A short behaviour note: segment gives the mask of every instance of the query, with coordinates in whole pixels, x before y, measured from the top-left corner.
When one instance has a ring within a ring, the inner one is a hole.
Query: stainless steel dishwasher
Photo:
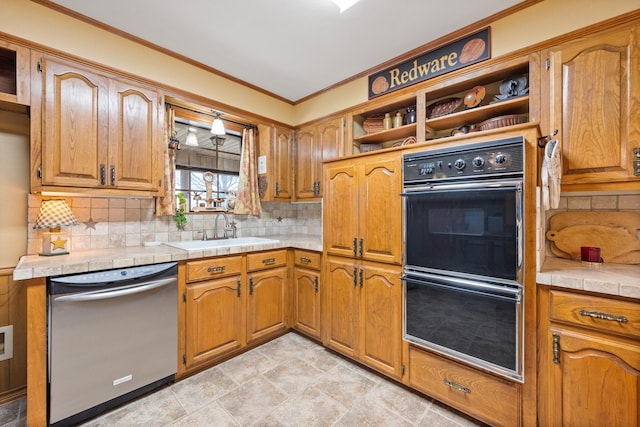
[[[73,425],[143,394],[173,381],[177,368],[177,262],[159,264],[48,278],[48,383],[49,423],[53,425]]]

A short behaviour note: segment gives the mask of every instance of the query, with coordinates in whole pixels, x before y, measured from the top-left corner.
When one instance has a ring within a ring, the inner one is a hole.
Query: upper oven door
[[[486,181],[475,183],[430,185],[406,190],[404,204],[404,220],[406,269],[417,271],[443,273],[465,278],[490,278],[495,281],[505,283],[522,283],[522,180],[507,180],[503,181]]]

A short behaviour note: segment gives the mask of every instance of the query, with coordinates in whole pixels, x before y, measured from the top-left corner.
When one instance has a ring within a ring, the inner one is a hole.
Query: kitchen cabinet
[[[401,267],[352,259],[329,256],[324,266],[323,315],[324,345],[363,363],[372,368],[388,376],[398,379],[402,377],[402,317],[402,290],[400,281]]]
[[[293,182],[293,130],[279,126],[265,125],[259,125],[258,132],[259,149],[258,151],[260,159],[259,164],[264,164],[264,170],[259,166],[258,175],[260,196],[262,201],[290,201],[294,195]]]
[[[520,415],[520,404],[522,397],[521,389],[519,384],[483,372],[440,356],[412,345],[408,345],[408,385],[420,391],[478,419],[490,425],[499,426],[514,426],[523,425]],[[584,425],[579,423],[566,425]],[[560,426],[560,424],[548,424]]]
[[[243,326],[244,310],[242,295],[242,256],[227,257],[187,262],[186,267],[186,289],[184,294],[185,312],[186,319],[184,328],[185,340],[185,347],[184,352],[181,356],[185,370],[218,358],[245,345]]]
[[[321,253],[296,249],[293,251],[294,263],[293,277],[291,289],[292,291],[293,328],[313,338],[321,339],[321,295],[320,291],[321,285],[320,275],[321,265]]]
[[[32,62],[37,65],[38,71],[33,73],[32,82],[34,93],[40,92],[42,96],[34,96],[32,107],[32,191],[58,190],[69,191],[89,189],[116,193],[153,195],[162,187],[163,152],[162,133],[163,116],[162,98],[158,90],[126,79],[112,76],[79,64],[34,52]]]
[[[401,192],[402,160],[399,152],[390,152],[363,156],[331,162],[324,165],[324,209],[323,216],[324,246],[329,254],[351,257],[394,264],[401,264],[402,238],[402,209]]]
[[[247,307],[247,343],[261,339],[288,328],[288,281],[287,250],[282,250],[256,253],[247,254],[247,278],[248,284]]]
[[[542,53],[547,67],[543,80],[543,105],[549,105],[549,117],[547,123],[542,123],[543,131],[550,133],[558,130],[557,137],[562,144],[562,181],[563,191],[640,189],[640,118],[636,112],[640,101],[640,83],[637,78],[640,73],[640,50],[637,45],[640,31],[636,25],[605,31],[560,44]],[[636,175],[634,175],[634,158],[636,167]]]
[[[296,200],[322,198],[322,161],[344,156],[344,121],[342,117],[328,119],[316,124],[296,130],[295,162],[296,178]]]
[[[30,49],[0,39],[0,102],[5,102],[16,103],[26,105],[30,104]]]
[[[635,426],[640,424],[640,306],[636,301],[624,300],[611,297],[589,295],[539,286],[540,327],[539,332],[540,351],[539,356],[539,415],[540,425],[568,425],[595,426],[606,425]]]

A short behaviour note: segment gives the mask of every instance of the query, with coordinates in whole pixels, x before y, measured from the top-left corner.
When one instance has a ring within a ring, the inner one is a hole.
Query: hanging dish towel
[[[544,157],[541,171],[542,193],[542,202],[545,210],[552,209],[557,209],[559,205],[560,195],[560,186],[562,171],[562,166],[561,162],[562,158],[560,142],[556,139],[548,142],[545,147]]]

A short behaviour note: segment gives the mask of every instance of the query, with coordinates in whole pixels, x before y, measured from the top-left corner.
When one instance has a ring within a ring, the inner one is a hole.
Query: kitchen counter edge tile
[[[322,237],[314,235],[269,235],[264,237],[278,240],[278,243],[255,244],[198,251],[188,251],[164,245],[146,247],[142,246],[74,251],[67,255],[45,257],[37,255],[28,255],[21,257],[13,273],[13,279],[17,281],[35,278],[87,272],[166,262],[176,261],[257,251],[272,249],[291,248],[303,249],[322,252]]]
[[[586,291],[629,298],[640,299],[640,265],[634,264],[622,264],[606,263],[599,267],[592,267],[577,261],[552,257],[546,257],[541,269],[537,274],[537,283],[546,285]]]

